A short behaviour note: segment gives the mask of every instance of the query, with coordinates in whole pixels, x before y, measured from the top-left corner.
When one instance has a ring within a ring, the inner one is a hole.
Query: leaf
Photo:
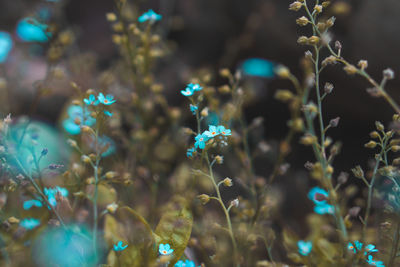
[[[192,228],[193,222],[193,217],[191,212],[188,207],[188,203],[185,198],[180,196],[176,196],[167,207],[165,212],[155,230],[156,238],[157,245],[162,244],[170,244],[174,250],[172,259],[169,264],[170,267],[174,266],[174,265],[180,258],[183,254],[188,242],[191,235]]]

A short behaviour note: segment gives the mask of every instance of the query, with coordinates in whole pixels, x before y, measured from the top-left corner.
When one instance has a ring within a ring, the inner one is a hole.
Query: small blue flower
[[[151,9],[149,9],[149,10],[141,15],[138,19],[139,22],[142,23],[146,21],[153,23],[162,19],[162,15],[156,13]]]
[[[209,125],[209,127],[208,131],[204,131],[203,135],[205,135],[209,138],[212,138],[220,134],[220,132],[218,130],[217,126],[211,125]]]
[[[310,241],[305,241],[301,240],[297,242],[298,247],[298,251],[301,255],[306,256],[311,252],[312,248],[312,242]]]
[[[84,103],[88,105],[92,105],[96,106],[98,105],[100,101],[98,99],[97,101],[95,95],[91,94],[88,98],[87,100],[86,98],[82,101],[84,101]]]
[[[311,189],[308,194],[308,198],[318,205],[319,204],[323,204],[327,203],[328,193],[328,192],[323,189],[319,187],[315,187]]]
[[[195,137],[195,141],[196,141],[194,145],[195,149],[196,148],[204,149],[207,141],[209,140],[209,137],[203,133],[204,134],[199,134]]]
[[[18,23],[17,28],[16,30],[17,34],[22,41],[29,42],[38,42],[43,43],[48,41],[51,36],[51,33],[47,32],[48,27],[46,24],[42,24],[35,19],[36,18],[29,18],[31,17],[20,20]]]
[[[326,214],[333,214],[334,212],[334,206],[333,206],[329,204],[316,204],[314,208],[314,212],[321,215]]]
[[[193,153],[197,150],[193,147],[188,149],[186,154],[188,158],[189,157],[193,157]]]
[[[271,62],[267,60],[259,58],[251,58],[246,60],[242,63],[241,68],[244,74],[244,75],[260,77],[265,78],[271,78],[275,76],[274,67],[274,63]]]
[[[24,201],[23,205],[23,209],[26,210],[28,210],[34,206],[37,207],[41,207],[43,206],[42,202],[38,200],[33,199],[31,200]]]
[[[105,110],[104,113],[106,116],[110,117],[114,116],[112,115],[114,114],[109,111]]]
[[[31,230],[39,226],[40,225],[40,221],[38,219],[32,218],[25,218],[27,219],[23,219],[20,223],[20,226],[28,230]]]
[[[376,261],[374,260],[372,255],[369,255],[367,260],[365,261],[369,264],[373,266],[381,267],[385,267],[384,263],[381,261]]]
[[[99,93],[98,98],[99,102],[105,105],[110,105],[116,102],[117,101],[113,99],[115,98],[110,94],[109,94],[105,96],[104,97],[103,93]]]
[[[123,241],[119,241],[116,246],[114,243],[113,248],[114,246],[113,250],[117,252],[119,252],[124,250],[129,246],[127,245],[124,246],[123,243]]]
[[[195,114],[196,116],[196,113],[198,109],[198,107],[194,105],[190,104],[190,110],[194,116]]]
[[[220,125],[218,127],[217,125],[217,130],[219,133],[220,134],[224,136],[229,136],[231,135],[231,131],[230,129],[226,129],[224,126]]]
[[[193,92],[199,91],[203,89],[199,84],[195,84],[191,83],[189,84],[188,84],[186,88],[184,89],[186,90],[181,90],[181,94],[185,96],[191,96],[195,93]]]
[[[181,260],[180,260],[173,266],[176,267],[195,267],[195,263],[193,261],[187,260],[185,262]]]
[[[370,244],[366,246],[365,247],[365,254],[376,252],[378,252],[378,248],[377,250],[375,246],[376,245]]]
[[[159,253],[162,255],[169,255],[173,253],[174,249],[171,249],[170,245],[168,244],[160,244],[159,247]]]
[[[359,252],[362,248],[363,244],[360,242],[356,240],[357,241],[352,242],[354,243],[349,242],[348,245],[348,249],[354,251],[352,252],[357,253],[358,250]]]
[[[66,131],[70,134],[72,135],[76,135],[80,133],[81,131],[81,127],[82,125],[91,126],[96,123],[96,119],[92,117],[91,116],[89,110],[85,107],[84,109],[80,106],[75,105],[71,105],[68,109],[67,114],[68,112],[69,118],[63,121],[63,126]],[[76,120],[80,120],[80,124],[76,124]]]
[[[59,194],[63,197],[67,197],[69,193],[67,189],[57,186],[54,188],[44,188],[44,194],[46,195],[47,199],[51,206],[55,207],[57,204],[56,198],[57,194]]]
[[[10,34],[6,32],[0,31],[0,63],[4,63],[7,59],[10,51],[12,50],[13,46],[13,41]]]

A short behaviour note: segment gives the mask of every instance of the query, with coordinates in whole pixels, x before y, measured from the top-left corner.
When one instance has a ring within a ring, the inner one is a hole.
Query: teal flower
[[[385,267],[384,263],[381,261],[376,261],[374,260],[372,255],[369,255],[366,261],[367,261],[368,264],[374,266],[381,267]]]
[[[188,149],[186,154],[188,158],[189,157],[193,157],[193,153],[197,150],[193,147]]]
[[[67,189],[57,186],[54,188],[44,188],[44,194],[46,195],[47,199],[51,206],[55,207],[57,204],[56,198],[57,194],[59,194],[63,197],[67,197],[69,193]]]
[[[209,138],[212,138],[220,134],[220,132],[218,130],[217,126],[209,125],[209,129],[206,131],[204,131],[203,135],[205,135]]]
[[[375,246],[376,245],[370,244],[366,246],[365,247],[365,254],[376,252],[378,252],[378,248],[377,250]]]
[[[193,92],[199,91],[203,89],[199,84],[195,84],[191,83],[186,86],[185,90],[181,90],[181,94],[185,96],[191,96],[195,93]]]
[[[73,105],[71,105],[68,109],[67,114],[68,112],[69,118],[63,121],[63,126],[66,131],[70,134],[72,135],[76,135],[80,133],[81,131],[81,126],[85,125],[86,126],[91,126],[95,124],[96,120],[97,119],[92,118],[89,111],[86,107],[82,108],[81,106]],[[76,120],[80,121],[80,124],[76,124]]]
[[[241,66],[241,70],[242,70],[244,75],[260,77],[265,78],[272,78],[276,75],[275,74],[274,70],[275,64],[267,60],[259,58],[251,58],[244,61]]]
[[[224,126],[220,125],[218,127],[217,125],[217,130],[221,135],[225,136],[229,136],[231,135],[231,131],[230,129],[226,129]]]
[[[110,94],[109,94],[105,96],[104,97],[103,93],[99,93],[98,98],[99,102],[105,105],[110,105],[116,102],[117,101],[113,99],[115,98]]]
[[[195,114],[196,116],[196,113],[198,109],[198,107],[194,105],[190,104],[190,110],[194,116]]]
[[[311,252],[312,248],[312,242],[310,241],[305,241],[301,240],[297,242],[298,247],[298,251],[301,255],[306,256]]]
[[[159,247],[159,253],[162,255],[168,255],[172,254],[174,250],[172,249],[171,248],[169,244],[160,244]]]
[[[0,64],[5,62],[7,59],[10,51],[12,50],[13,46],[13,41],[10,34],[6,32],[0,31]]]
[[[42,24],[39,22],[34,18],[26,18],[19,21],[17,27],[16,31],[18,36],[22,41],[29,42],[38,42],[43,43],[48,41],[51,36],[51,33],[47,32],[48,27],[46,24]]]
[[[315,187],[311,189],[308,194],[308,198],[313,201],[316,205],[323,204],[327,203],[328,193],[328,192],[323,189],[319,187]]]
[[[354,243],[349,242],[348,245],[348,249],[354,251],[352,252],[357,253],[357,251],[361,251],[361,250],[363,246],[364,245],[360,242],[356,240],[357,241],[352,242]]]
[[[40,225],[40,221],[38,219],[32,218],[26,218],[21,221],[19,225],[24,228],[28,230],[31,230],[39,226]]]
[[[85,104],[90,105],[92,105],[97,106],[100,102],[98,99],[97,101],[95,95],[91,94],[86,100],[86,98],[83,100]]]
[[[34,206],[37,207],[41,207],[43,206],[42,202],[38,200],[33,199],[31,200],[24,201],[23,205],[23,209],[26,210],[28,210]]]
[[[138,21],[141,23],[145,23],[143,22],[148,21],[152,23],[153,23],[162,19],[162,15],[156,13],[151,9],[149,9],[149,10],[141,15],[138,19]]]
[[[129,246],[127,245],[123,246],[123,241],[119,241],[116,246],[114,243],[113,247],[114,251],[119,252],[124,250]]]
[[[195,267],[195,263],[193,261],[187,260],[184,262],[183,260],[179,260],[174,266],[175,267]]]
[[[195,142],[194,147],[197,148],[204,149],[207,141],[209,140],[209,137],[203,133],[204,134],[198,134],[195,138]]]
[[[319,204],[314,207],[314,212],[321,215],[326,214],[334,214],[334,206],[333,206],[329,204]]]

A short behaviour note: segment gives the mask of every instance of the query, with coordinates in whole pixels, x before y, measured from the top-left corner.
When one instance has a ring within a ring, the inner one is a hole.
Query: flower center
[[[216,133],[217,132],[212,132],[212,135],[215,135]]]
[[[166,252],[164,249],[163,254],[167,254],[167,250]]]
[[[108,100],[104,100],[104,103],[108,103]]]

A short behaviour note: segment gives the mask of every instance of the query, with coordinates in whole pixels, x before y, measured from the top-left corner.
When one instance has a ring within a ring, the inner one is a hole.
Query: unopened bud
[[[392,69],[388,68],[384,70],[383,73],[384,78],[385,78],[389,80],[394,79],[394,71]]]
[[[316,45],[320,42],[320,38],[317,36],[310,36],[312,37],[308,38],[308,43],[311,45]]]
[[[360,60],[358,63],[358,66],[363,70],[367,68],[368,66],[368,61],[364,60]]]
[[[349,64],[347,65],[343,68],[346,73],[350,75],[352,75],[356,74],[358,70],[354,65]]]
[[[281,102],[286,102],[292,99],[293,99],[294,96],[292,92],[288,90],[277,90],[275,94],[275,98],[278,100],[283,101]]]
[[[331,122],[329,123],[330,127],[334,127],[333,128],[338,126],[340,118],[341,117],[338,117],[329,121]]]
[[[235,198],[237,199],[232,200],[230,204],[232,207],[238,207],[239,205],[239,199]]]
[[[233,185],[232,181],[233,180],[227,177],[223,180],[223,184],[228,187],[231,187]]]
[[[210,201],[210,197],[209,196],[205,194],[202,194],[198,196],[198,198],[201,202],[203,205],[204,205]]]
[[[384,126],[381,122],[377,121],[375,123],[376,128],[380,131],[384,131]]]
[[[314,7],[314,11],[315,10],[317,14],[321,13],[323,9],[322,5],[317,5]]]
[[[298,11],[301,9],[302,5],[302,3],[298,1],[296,1],[294,2],[289,5],[289,10]]]
[[[107,206],[106,208],[108,212],[114,214],[116,211],[118,207],[118,206],[115,202],[113,203],[112,203],[108,205]]]
[[[297,19],[296,18],[296,23],[301,26],[306,26],[310,21],[304,16],[301,17]]]
[[[360,179],[364,178],[364,173],[362,169],[359,165],[358,165],[354,168],[350,170],[354,173],[353,174],[356,178],[360,178]]]
[[[275,73],[281,78],[288,78],[290,75],[290,70],[286,67],[282,65],[280,65],[275,69]]]
[[[333,90],[334,88],[333,84],[329,83],[326,83],[324,87],[324,91],[326,94],[330,94]]]
[[[377,145],[377,143],[376,142],[371,140],[372,141],[370,141],[364,145],[366,148],[371,148],[371,149],[376,147]]]

